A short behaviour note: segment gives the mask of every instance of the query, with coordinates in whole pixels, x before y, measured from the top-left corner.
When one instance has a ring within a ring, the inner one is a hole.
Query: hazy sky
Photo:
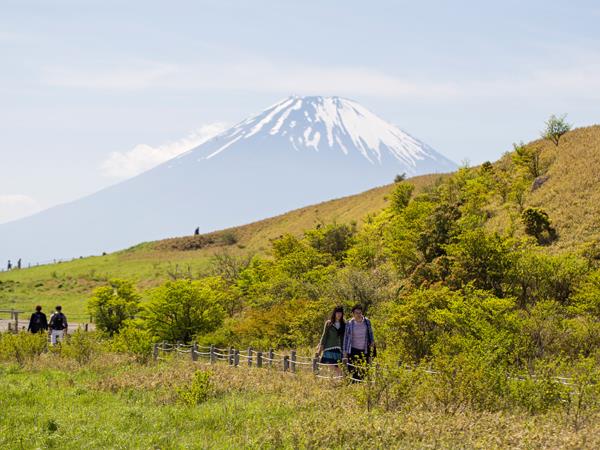
[[[458,162],[468,159],[473,163],[496,158],[516,141],[536,139],[547,115],[566,112],[576,127],[600,122],[600,6],[594,1],[391,1],[226,1],[142,1],[84,0],[56,1],[0,0],[0,222],[85,195],[147,168],[200,142],[203,138],[260,110],[289,95],[337,95],[350,97]]]

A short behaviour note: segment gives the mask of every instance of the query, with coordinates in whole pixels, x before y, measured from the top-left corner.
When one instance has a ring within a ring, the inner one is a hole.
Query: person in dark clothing
[[[36,312],[32,314],[30,320],[29,324],[28,329],[31,333],[36,333],[48,330],[48,324],[46,315],[41,311],[42,307],[38,304],[36,307]]]
[[[200,231],[199,227],[197,227],[194,232],[194,235],[199,235]]]
[[[331,313],[330,319],[325,322],[324,328],[320,342],[316,352],[317,357],[321,355],[320,363],[330,365],[337,376],[342,375],[338,365],[342,359],[342,348],[344,340],[345,326],[343,306],[336,306]]]
[[[21,258],[19,258],[17,264],[17,269],[21,269],[22,265],[22,261]]]
[[[67,332],[68,325],[66,316],[62,312],[62,306],[58,305],[55,312],[50,319],[49,325],[51,337],[51,344],[54,345],[60,340],[61,342],[66,332]]]
[[[9,259],[7,265],[7,269],[9,272],[12,268],[12,264],[10,260]]]

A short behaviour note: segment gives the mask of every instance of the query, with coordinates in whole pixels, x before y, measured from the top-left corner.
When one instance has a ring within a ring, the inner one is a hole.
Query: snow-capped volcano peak
[[[418,166],[420,161],[427,162],[424,166],[438,166],[434,171],[444,171],[451,170],[455,167],[453,163],[440,155],[427,145],[414,138],[394,125],[380,118],[357,102],[345,98],[313,96],[301,97],[291,96],[252,116],[214,138],[213,144],[201,149],[201,159],[211,159],[233,146],[248,145],[252,142],[263,141],[275,144],[280,151],[289,148],[297,151],[338,152],[347,155],[359,153],[371,164],[380,165],[387,161],[389,156],[403,167],[403,171],[411,174],[422,173]]]

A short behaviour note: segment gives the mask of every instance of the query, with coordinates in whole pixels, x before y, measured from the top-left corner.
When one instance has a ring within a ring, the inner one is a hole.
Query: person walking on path
[[[333,309],[330,317],[325,323],[323,332],[317,350],[317,357],[321,356],[320,362],[323,364],[330,364],[337,376],[342,374],[338,365],[341,361],[342,357],[342,348],[344,340],[345,326],[343,307],[338,306]]]
[[[51,340],[51,344],[54,345],[60,340],[61,341],[63,340],[64,336],[68,329],[68,325],[66,316],[62,312],[62,306],[58,305],[54,314],[51,316],[49,324]]]
[[[35,334],[44,331],[44,332],[48,330],[48,324],[46,315],[42,312],[42,308],[39,304],[36,307],[36,312],[31,315],[30,321],[28,327],[28,331]]]
[[[364,370],[361,366],[370,362],[370,357],[373,356],[374,344],[374,335],[370,320],[363,315],[363,309],[361,305],[357,304],[352,309],[353,318],[346,324],[343,349],[344,358],[349,358],[350,372],[353,379],[362,379]]]

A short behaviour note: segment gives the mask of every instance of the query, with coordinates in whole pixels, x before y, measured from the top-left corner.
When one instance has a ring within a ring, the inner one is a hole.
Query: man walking
[[[29,322],[28,331],[35,334],[36,333],[48,330],[48,324],[46,315],[41,311],[42,309],[41,305],[36,305],[36,312],[32,314]]]
[[[55,345],[59,340],[62,341],[66,332],[68,328],[67,318],[62,312],[62,306],[58,305],[54,314],[51,316],[49,324],[51,340],[51,344]]]
[[[346,324],[343,349],[344,357],[349,359],[350,367],[350,372],[353,379],[362,379],[364,370],[358,365],[368,363],[374,347],[374,336],[370,320],[363,315],[363,309],[361,305],[357,304],[352,309],[353,318]]]

